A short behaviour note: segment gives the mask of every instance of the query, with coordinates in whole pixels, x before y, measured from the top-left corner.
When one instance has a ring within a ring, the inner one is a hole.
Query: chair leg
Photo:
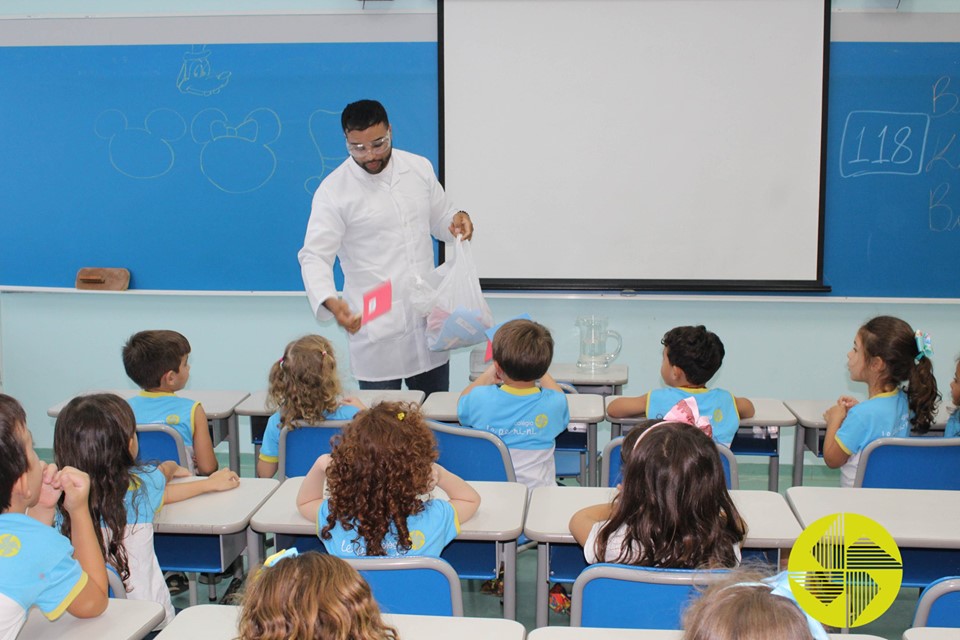
[[[186,573],[188,580],[188,589],[190,606],[196,606],[198,603],[198,594],[197,583],[198,573],[193,572]]]

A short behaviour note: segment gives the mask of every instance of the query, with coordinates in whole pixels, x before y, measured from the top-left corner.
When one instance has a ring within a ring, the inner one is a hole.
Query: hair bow
[[[672,408],[666,414],[663,418],[663,422],[679,422],[691,425],[699,429],[712,438],[712,426],[709,418],[700,415],[695,399],[692,397],[688,397],[681,400]]]
[[[918,364],[925,357],[929,358],[933,356],[933,352],[932,348],[930,335],[919,330],[917,330],[915,334],[915,338],[918,351],[918,354],[915,358],[915,364]]]
[[[297,557],[299,554],[297,547],[293,547],[288,549],[277,552],[268,557],[264,562],[263,567],[273,567],[281,560],[288,558]]]

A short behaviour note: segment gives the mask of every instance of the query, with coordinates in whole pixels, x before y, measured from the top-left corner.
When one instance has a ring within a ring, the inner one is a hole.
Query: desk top
[[[591,394],[566,394],[571,422],[593,424],[604,420],[604,413],[603,396]],[[426,418],[443,422],[455,423],[459,421],[457,410],[458,401],[461,392],[435,392],[430,395],[422,405],[422,410]]]
[[[219,420],[228,418],[233,415],[235,409],[249,394],[245,391],[217,390],[201,390],[185,389],[177,393],[177,395],[197,401],[201,403],[209,420]],[[139,393],[140,389],[111,389],[103,390],[98,389],[83,391],[75,395],[88,395],[100,393],[110,393],[115,394],[125,399],[129,399]],[[55,418],[72,397],[51,407],[47,411],[48,416]]]
[[[789,411],[795,415],[799,426],[811,429],[825,429],[826,425],[823,415],[826,410],[835,404],[837,400],[787,400],[783,402]],[[953,407],[944,401],[939,407],[934,420],[933,430],[943,431]]]
[[[368,407],[385,400],[421,404],[425,396],[424,392],[416,390],[412,391],[406,390],[362,390],[352,389],[343,391],[343,397],[356,397]],[[267,395],[267,390],[260,390],[252,393],[237,406],[235,411],[238,415],[267,417],[273,414],[275,410],[268,409],[266,405]]]
[[[929,627],[924,627],[920,628],[914,628],[908,629],[903,633],[902,640],[957,640],[960,636],[960,632],[957,628]],[[845,637],[853,639],[854,635]]]
[[[598,369],[581,368],[575,363],[553,363],[548,371],[555,380],[562,382],[566,382],[576,385],[591,386],[589,385],[599,386],[622,385],[628,382],[628,366],[623,364],[611,364],[604,368]]]
[[[17,637],[18,640],[59,640],[63,638],[107,638],[136,640],[145,637],[164,617],[164,608],[158,602],[109,598],[106,612],[95,618],[81,619],[65,613],[55,621],[50,621],[36,608],[32,609],[24,626]]]
[[[617,489],[602,487],[538,487],[532,491],[524,532],[527,537],[538,542],[563,543],[576,543],[569,529],[569,521],[574,513],[584,507],[610,501]],[[752,548],[790,548],[802,530],[784,498],[776,492],[751,490],[731,490],[730,494],[742,516],[747,521],[748,531],[744,546]]]
[[[527,488],[520,483],[472,481],[468,483],[477,490],[481,497],[481,504],[476,514],[462,525],[458,540],[508,541],[517,539],[522,531],[526,507]],[[249,522],[255,531],[298,535],[316,535],[316,526],[301,515],[296,506],[296,497],[304,477],[288,478],[263,506],[255,514]]]
[[[487,640],[494,638],[505,640],[523,640],[525,633],[524,627],[518,622],[495,618],[477,618],[383,614],[384,621],[397,629],[401,638],[415,640],[447,640],[452,637],[461,640]],[[237,624],[240,608],[236,606],[218,605],[199,605],[185,609],[157,636],[158,640],[233,640],[237,635]]]
[[[682,640],[683,632],[674,630],[609,629],[578,627],[542,627],[532,631],[527,635],[527,640],[678,640]],[[828,634],[832,640],[884,640],[878,636],[862,634]],[[941,637],[924,637],[923,640],[941,640]],[[956,639],[956,630],[951,630],[955,633],[952,638]],[[946,640],[947,636],[942,636],[942,640]],[[906,635],[903,640],[908,640]]]
[[[224,535],[241,531],[248,526],[252,515],[263,505],[280,484],[276,479],[241,478],[238,487],[227,491],[208,493],[168,505],[164,505],[154,522],[154,530],[159,533],[171,533],[213,535]],[[174,482],[186,482],[199,480],[200,478],[175,479]]]
[[[740,425],[744,427],[763,426],[763,427],[774,426],[785,427],[797,425],[797,417],[779,399],[765,398],[750,398],[755,407],[755,414],[752,418],[741,420]],[[646,419],[645,416],[622,418],[615,418],[607,416],[607,420],[613,423],[624,424],[635,424]],[[614,400],[623,396],[607,396],[605,400],[605,409]]]
[[[805,527],[824,516],[844,512],[860,514],[874,520],[883,526],[901,547],[942,548],[960,549],[960,491],[949,491],[826,487],[811,487],[802,486],[788,488],[786,498],[801,524]]]

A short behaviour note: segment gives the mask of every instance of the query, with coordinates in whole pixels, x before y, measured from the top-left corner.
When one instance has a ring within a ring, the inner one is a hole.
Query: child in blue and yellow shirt
[[[36,604],[51,621],[66,611],[77,617],[86,618],[99,616],[106,609],[108,588],[106,569],[88,506],[90,480],[87,474],[69,466],[58,471],[56,465],[47,465],[40,460],[35,451],[22,406],[12,397],[0,393],[0,639],[14,639],[25,622],[29,609]],[[56,505],[62,494],[64,509],[68,511],[76,524],[69,540],[58,533],[52,526]]]

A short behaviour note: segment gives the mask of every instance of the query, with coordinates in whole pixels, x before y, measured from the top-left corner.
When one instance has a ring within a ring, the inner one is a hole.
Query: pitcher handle
[[[613,352],[605,354],[605,359],[607,363],[611,362],[617,358],[620,353],[622,346],[622,337],[617,331],[611,330],[606,331],[606,336],[615,338],[617,343],[616,347]]]

